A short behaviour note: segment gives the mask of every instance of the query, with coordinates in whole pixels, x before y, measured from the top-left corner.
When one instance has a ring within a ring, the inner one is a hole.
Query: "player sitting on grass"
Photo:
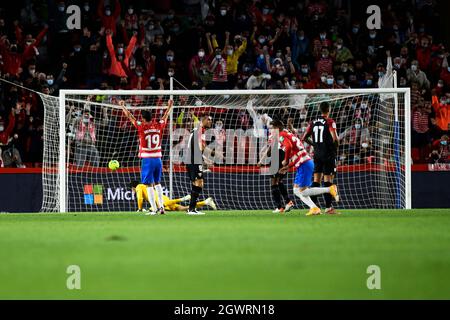
[[[290,168],[295,167],[296,169],[296,176],[294,182],[294,194],[302,200],[310,209],[307,214],[308,216],[321,214],[321,210],[315,204],[310,197],[311,196],[329,193],[338,201],[337,189],[336,185],[322,188],[310,188],[312,182],[312,178],[314,170],[314,163],[308,154],[299,138],[285,129],[284,124],[281,120],[274,120],[272,123],[273,128],[279,130],[279,141],[280,147],[285,153],[285,157],[282,163],[282,168],[278,171],[283,174],[287,172]]]
[[[148,213],[143,207],[145,201],[150,203],[148,195],[148,190],[145,184],[140,183],[137,181],[133,181],[130,183],[131,189],[135,191],[138,204],[138,208],[137,212],[146,212],[147,215],[152,215],[156,214],[156,213],[153,207]],[[179,205],[181,202],[190,200],[192,196],[188,195],[177,199],[171,199],[163,194],[163,206],[166,211],[184,211],[188,209],[188,206]],[[213,199],[210,197],[205,200],[197,202],[195,207],[200,208],[204,206],[209,206],[212,210],[217,210],[217,207]],[[156,205],[160,206],[159,201]],[[156,193],[156,189],[154,192]]]

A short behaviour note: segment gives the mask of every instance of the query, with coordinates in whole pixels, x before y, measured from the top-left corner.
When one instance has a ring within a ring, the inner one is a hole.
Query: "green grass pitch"
[[[450,209],[406,210],[350,210],[339,216],[305,217],[305,210],[297,210],[285,215],[277,215],[267,211],[225,211],[209,212],[204,216],[187,216],[181,213],[169,213],[164,216],[146,216],[136,213],[28,214],[0,214],[0,299],[386,299],[450,299]],[[81,290],[68,290],[66,285],[68,265],[79,265],[81,272]],[[379,265],[381,273],[381,290],[367,289],[367,268],[371,265]]]

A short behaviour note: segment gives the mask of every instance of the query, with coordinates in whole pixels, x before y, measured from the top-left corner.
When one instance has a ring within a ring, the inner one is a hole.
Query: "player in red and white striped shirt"
[[[322,188],[317,187],[311,188],[312,180],[314,169],[314,163],[299,138],[292,133],[286,130],[282,121],[278,120],[275,120],[271,122],[272,127],[279,130],[279,141],[280,147],[285,153],[285,158],[282,163],[282,167],[279,172],[281,173],[285,173],[292,167],[296,168],[296,176],[294,182],[294,194],[302,200],[310,209],[307,215],[317,215],[321,212],[311,199],[310,196],[318,195],[326,193],[330,193],[334,198],[338,198],[336,185]]]
[[[167,123],[167,119],[171,111],[173,105],[173,101],[169,100],[167,109],[160,120],[151,117],[151,112],[147,110],[141,111],[143,121],[137,121],[133,115],[125,107],[123,100],[119,104],[124,112],[138,132],[139,140],[139,156],[142,160],[141,177],[141,183],[147,185],[147,189],[152,209],[148,214],[154,214],[157,212],[164,214],[164,206],[157,207],[154,195],[156,190],[159,204],[163,204],[163,197],[162,188],[160,183],[162,172],[162,163],[161,159],[162,155],[161,149],[162,137],[163,132]]]

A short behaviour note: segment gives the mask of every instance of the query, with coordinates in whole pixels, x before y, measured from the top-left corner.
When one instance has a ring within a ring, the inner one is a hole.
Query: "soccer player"
[[[326,193],[330,193],[338,201],[337,188],[335,185],[329,187],[319,188],[318,187],[310,188],[312,181],[312,177],[314,169],[314,164],[304,147],[300,139],[290,132],[285,130],[283,122],[279,120],[274,120],[272,123],[272,127],[279,130],[279,139],[280,147],[285,153],[285,157],[282,163],[283,167],[278,171],[283,174],[287,172],[292,167],[296,168],[296,174],[294,182],[294,194],[302,200],[310,209],[306,216],[322,214],[320,210],[311,199],[310,196],[318,195]]]
[[[289,197],[287,189],[283,182],[283,180],[287,173],[280,173],[279,171],[282,167],[282,161],[285,157],[285,152],[280,148],[278,148],[278,163],[277,172],[271,176],[271,191],[273,199],[276,205],[276,209],[272,213],[281,213],[290,211],[294,205],[293,201]],[[274,142],[274,131],[271,127],[269,130],[269,137],[267,145],[262,148],[261,153],[262,155],[260,160],[257,165],[258,167],[262,166],[262,163],[268,155],[269,151],[272,153],[273,151],[271,150]]]
[[[196,204],[199,196],[204,186],[204,178],[203,180],[204,167],[203,163],[210,164],[208,159],[203,154],[206,148],[205,131],[212,126],[212,117],[206,114],[201,117],[199,125],[192,130],[189,137],[184,160],[192,185],[190,202],[187,214],[192,215],[203,215],[204,213],[196,210]]]
[[[130,184],[131,188],[135,191],[138,204],[138,208],[137,212],[147,212],[143,207],[144,201],[150,202],[148,195],[147,186],[137,181],[132,181]],[[191,196],[190,195],[180,198],[171,200],[169,197],[163,195],[163,206],[166,211],[184,211],[189,208],[186,206],[180,205],[181,202],[190,200]],[[217,207],[213,199],[210,197],[205,200],[196,203],[196,207],[200,208],[204,206],[210,206],[213,210],[217,210]],[[156,214],[155,209],[151,209],[150,211],[145,214],[152,215]],[[156,193],[156,189],[154,192]],[[159,201],[157,204],[159,205]]]
[[[308,127],[304,135],[302,140],[314,146],[314,181],[311,187],[319,187],[322,180],[322,175],[324,180],[323,187],[331,187],[333,183],[333,178],[336,172],[336,164],[337,148],[339,144],[339,140],[336,131],[336,124],[334,120],[329,117],[330,107],[327,102],[322,102],[320,105],[321,116],[311,122]],[[324,195],[326,207],[325,213],[330,214],[336,214],[337,212],[332,206],[332,197],[329,193],[325,193]],[[312,201],[317,204],[317,196],[311,196]]]
[[[139,156],[142,160],[141,177],[141,182],[147,186],[149,198],[152,208],[156,208],[156,213],[164,214],[164,206],[157,207],[156,203],[154,190],[156,190],[157,197],[160,205],[163,203],[163,199],[162,188],[160,183],[162,172],[162,163],[161,159],[162,155],[161,149],[162,135],[164,129],[167,123],[167,119],[173,107],[173,101],[169,100],[167,108],[163,116],[159,121],[155,118],[152,119],[151,112],[147,110],[142,110],[141,113],[143,121],[137,121],[135,117],[126,109],[124,100],[119,102],[119,103],[124,113],[138,131],[139,141]]]

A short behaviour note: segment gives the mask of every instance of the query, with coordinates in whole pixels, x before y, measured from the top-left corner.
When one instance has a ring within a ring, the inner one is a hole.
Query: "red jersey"
[[[312,160],[299,138],[292,133],[286,130],[282,130],[279,135],[280,148],[285,152],[285,161],[289,163],[289,168],[294,166],[297,168],[308,160]]]
[[[162,134],[166,125],[166,121],[161,120],[159,121],[153,120],[150,122],[142,123],[138,121],[136,127],[138,131],[139,141],[139,158],[162,158],[161,146],[162,138]]]

